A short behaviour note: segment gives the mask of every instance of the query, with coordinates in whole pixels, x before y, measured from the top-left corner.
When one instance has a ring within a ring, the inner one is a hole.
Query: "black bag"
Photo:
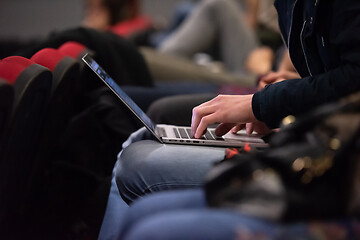
[[[207,199],[210,206],[230,208],[241,211],[242,213],[273,220],[291,221],[313,219],[325,219],[360,215],[360,173],[360,114],[360,94],[357,94],[338,102],[322,106],[309,114],[297,119],[291,116],[284,119],[280,131],[272,135],[269,140],[270,148],[260,152],[246,152],[242,149],[228,149],[225,160],[215,166],[207,175],[205,187]]]

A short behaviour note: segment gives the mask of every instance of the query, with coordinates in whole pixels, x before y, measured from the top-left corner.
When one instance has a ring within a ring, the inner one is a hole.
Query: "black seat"
[[[13,86],[9,83],[2,79],[0,79],[0,147],[2,143],[2,139],[5,133],[5,127],[9,118],[13,104],[14,100],[14,91]]]
[[[0,150],[0,239],[6,239],[10,236],[14,237],[21,233],[20,229],[28,223],[27,219],[29,196],[29,187],[31,184],[32,171],[35,165],[36,154],[39,138],[43,124],[43,119],[50,93],[52,84],[52,74],[48,69],[33,62],[28,59],[17,56],[11,56],[0,61],[0,77],[13,85],[15,95],[13,107],[6,125],[3,138],[3,143]]]
[[[45,119],[42,140],[41,144],[43,149],[48,149],[57,139],[58,135],[62,133],[74,111],[73,109],[75,101],[74,99],[78,93],[80,87],[79,82],[80,66],[78,61],[70,57],[63,54],[58,50],[51,48],[47,48],[41,50],[32,56],[31,60],[51,70],[53,74],[53,84]]]

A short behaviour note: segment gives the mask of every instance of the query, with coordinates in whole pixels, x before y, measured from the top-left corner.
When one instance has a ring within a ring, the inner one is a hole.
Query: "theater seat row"
[[[63,131],[71,113],[71,108],[69,108],[79,88],[79,83],[78,79],[82,69],[80,58],[89,50],[83,45],[76,42],[66,42],[57,49],[47,48],[40,50],[29,59],[18,56],[11,56],[0,60],[0,196],[0,239],[4,239],[8,236],[15,236],[19,225],[31,225],[31,218],[36,212],[36,207],[32,209],[28,207],[32,203],[36,206],[37,197],[36,193],[38,185],[37,183],[42,180],[47,152],[51,148],[51,144],[56,140],[56,136]]]

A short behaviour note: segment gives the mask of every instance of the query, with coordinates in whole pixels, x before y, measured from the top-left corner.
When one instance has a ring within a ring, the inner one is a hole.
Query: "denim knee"
[[[115,180],[119,190],[120,194],[125,201],[129,203],[142,196],[148,191],[149,186],[153,179],[152,177],[153,167],[157,163],[153,164],[146,160],[150,152],[162,145],[156,141],[148,140],[144,140],[130,144],[127,148],[125,148],[119,157],[115,169]]]
[[[132,144],[124,149],[118,160],[115,172],[115,178],[120,193],[126,202],[131,202],[147,193],[167,190],[196,188],[202,186],[205,175],[215,162],[222,160],[224,156],[224,149],[201,146],[187,146],[172,144],[162,144],[156,141],[148,140],[144,140]]]

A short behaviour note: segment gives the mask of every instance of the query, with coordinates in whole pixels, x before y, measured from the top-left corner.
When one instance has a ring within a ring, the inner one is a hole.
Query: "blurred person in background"
[[[264,0],[205,0],[197,2],[184,21],[177,29],[158,45],[159,52],[189,58],[193,58],[196,53],[203,52],[208,53],[212,59],[217,60],[223,63],[225,70],[235,73],[243,73],[249,70],[263,74],[271,70],[273,64],[274,54],[282,44],[277,23],[277,15],[272,1]],[[251,65],[246,63],[250,61]]]
[[[140,2],[137,0],[85,0],[85,15],[82,24],[85,27],[93,28],[102,31],[109,30],[121,36],[129,36],[135,33],[146,29],[151,28],[152,24],[150,17],[146,16],[141,13]]]

